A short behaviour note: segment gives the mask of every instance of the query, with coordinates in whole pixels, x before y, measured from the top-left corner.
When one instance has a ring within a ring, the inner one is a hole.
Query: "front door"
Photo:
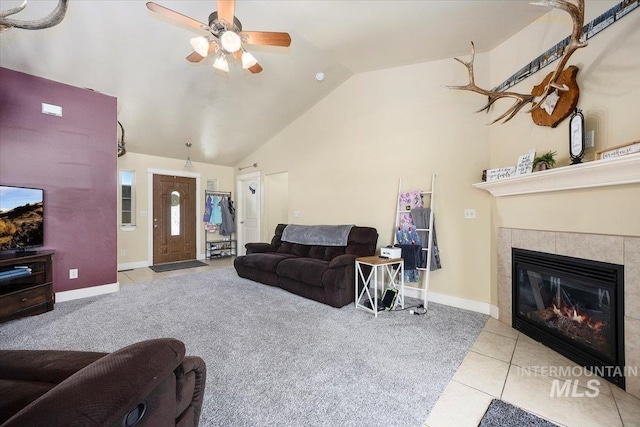
[[[154,174],[153,182],[153,265],[157,264],[196,259],[196,180],[192,178],[160,175]]]

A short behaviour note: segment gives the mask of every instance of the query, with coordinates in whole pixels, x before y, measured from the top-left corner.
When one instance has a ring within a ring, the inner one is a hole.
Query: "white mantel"
[[[640,183],[640,153],[636,153],[604,160],[597,160],[585,163],[556,168],[515,177],[489,182],[485,182],[473,184],[474,187],[488,191],[495,197],[578,189]]]

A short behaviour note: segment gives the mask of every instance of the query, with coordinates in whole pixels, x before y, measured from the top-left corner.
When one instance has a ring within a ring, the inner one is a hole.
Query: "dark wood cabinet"
[[[5,254],[0,255],[0,322],[11,320],[31,315],[40,314],[54,309],[55,297],[53,289],[53,251],[40,251],[34,254],[25,255]]]

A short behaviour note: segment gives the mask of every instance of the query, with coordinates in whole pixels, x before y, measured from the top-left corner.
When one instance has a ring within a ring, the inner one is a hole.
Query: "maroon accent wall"
[[[45,248],[57,251],[54,257],[54,290],[58,292],[108,284],[117,283],[117,157],[116,152],[117,130],[117,98],[3,68],[0,69],[0,184],[43,188],[45,200]],[[63,117],[41,114],[41,102],[62,106]],[[73,268],[78,268],[79,278],[70,280],[68,271]]]

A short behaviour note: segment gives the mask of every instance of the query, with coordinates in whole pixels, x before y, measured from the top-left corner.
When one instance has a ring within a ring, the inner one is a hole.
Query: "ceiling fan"
[[[229,68],[226,55],[233,55],[241,63],[243,68],[248,70],[252,73],[260,73],[263,69],[258,63],[254,56],[243,47],[243,43],[250,44],[289,47],[292,39],[288,33],[280,32],[243,31],[241,22],[234,16],[235,0],[217,0],[217,6],[218,10],[210,14],[208,25],[194,19],[152,2],[146,3],[148,9],[208,33],[206,37],[200,36],[189,40],[194,51],[185,58],[189,61],[195,63],[202,61],[206,57],[215,53],[216,57],[213,66],[218,69],[229,72]]]

